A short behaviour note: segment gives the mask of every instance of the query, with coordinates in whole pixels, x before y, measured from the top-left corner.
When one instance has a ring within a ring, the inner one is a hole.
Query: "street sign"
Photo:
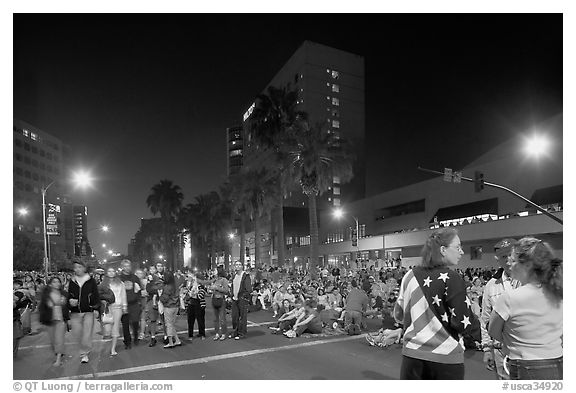
[[[462,179],[462,172],[460,171],[455,171],[453,175],[453,182],[456,183],[461,183]]]
[[[60,206],[53,204],[48,204],[48,213],[46,219],[46,233],[51,236],[60,236],[60,233],[58,229],[58,216],[60,212]]]
[[[452,182],[453,172],[451,168],[445,168],[444,171],[444,181],[448,182]]]

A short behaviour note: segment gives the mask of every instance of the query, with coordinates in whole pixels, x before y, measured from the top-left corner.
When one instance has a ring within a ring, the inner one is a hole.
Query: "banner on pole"
[[[53,204],[48,204],[48,210],[46,220],[46,231],[49,236],[60,236],[59,226],[58,223],[60,211],[60,206]]]

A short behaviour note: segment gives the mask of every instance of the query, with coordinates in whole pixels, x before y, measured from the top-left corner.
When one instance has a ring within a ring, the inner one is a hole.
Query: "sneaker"
[[[226,340],[226,335],[223,334],[220,338],[220,341],[222,341]]]
[[[89,361],[89,359],[87,355],[85,355],[81,357],[81,363],[88,363]]]
[[[216,341],[220,339],[220,335],[218,334],[216,334],[213,339],[213,341]]]
[[[163,340],[164,345],[168,345],[169,342],[168,337],[165,336]]]
[[[239,340],[242,338],[239,336],[235,336],[234,338],[235,340]]]
[[[229,334],[228,337],[230,339],[234,338],[234,335],[233,334]]]

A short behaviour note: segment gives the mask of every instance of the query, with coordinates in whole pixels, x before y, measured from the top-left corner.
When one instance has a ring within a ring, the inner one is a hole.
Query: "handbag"
[[[102,316],[102,324],[113,324],[114,320],[112,313],[111,313],[109,308],[107,304],[104,311],[104,312]]]

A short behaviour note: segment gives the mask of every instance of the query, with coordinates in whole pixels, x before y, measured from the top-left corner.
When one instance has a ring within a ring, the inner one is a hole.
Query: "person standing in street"
[[[519,282],[512,279],[510,270],[512,261],[511,257],[513,248],[516,243],[514,239],[508,238],[500,241],[494,245],[495,258],[498,261],[499,269],[493,277],[489,280],[485,286],[482,297],[481,321],[482,343],[482,348],[484,352],[484,362],[488,370],[495,371],[500,380],[508,380],[509,376],[504,367],[503,363],[505,356],[502,349],[502,343],[491,338],[487,330],[487,326],[490,320],[490,316],[499,297],[503,294],[511,291],[515,289],[519,286]]]
[[[495,305],[489,322],[488,331],[493,338],[502,342],[505,358],[504,365],[509,370],[510,380],[563,380],[563,261],[555,257],[554,252],[548,243],[532,237],[527,237],[518,241],[513,250],[511,269],[512,276],[520,282],[521,286],[500,296]]]
[[[206,290],[199,280],[201,278],[200,274],[194,275],[193,273],[189,273],[187,282],[185,283],[186,291],[187,314],[188,332],[188,340],[192,342],[193,338],[194,325],[197,320],[198,326],[198,335],[203,341],[205,338],[205,315],[206,303],[205,298],[206,294]]]
[[[113,356],[117,355],[116,348],[117,343],[120,333],[121,322],[123,315],[128,313],[127,295],[124,283],[117,275],[116,271],[113,267],[109,267],[101,285],[108,288],[114,295],[114,302],[107,305],[108,311],[113,317],[111,332],[112,342],[110,355]]]
[[[146,288],[147,297],[146,310],[146,318],[149,334],[150,332],[150,338],[149,347],[154,347],[157,342],[156,338],[157,328],[157,323],[159,316],[159,309],[158,304],[160,295],[159,292],[162,288],[162,279],[157,274],[156,268],[154,265],[150,267],[150,275],[148,276]]]
[[[229,336],[229,338],[234,337],[235,340],[239,340],[247,335],[247,317],[252,287],[250,276],[244,269],[243,265],[240,261],[236,261],[234,266],[235,274],[232,283],[232,323],[234,331]]]
[[[214,341],[218,340],[222,341],[226,339],[227,332],[226,309],[225,297],[230,293],[229,283],[226,277],[226,273],[223,266],[221,264],[217,269],[217,277],[211,288],[213,293],[212,298],[212,305],[214,313],[214,324],[215,332]]]
[[[79,260],[74,260],[74,275],[71,280],[68,287],[70,311],[70,321],[73,333],[77,336],[77,340],[79,344],[81,363],[88,363],[89,359],[88,355],[92,349],[92,339],[94,323],[94,311],[100,308],[100,302],[98,288],[95,280],[87,273],[85,264]]]
[[[39,322],[47,326],[51,346],[56,356],[56,360],[52,365],[57,367],[61,365],[64,354],[64,341],[67,328],[67,322],[69,319],[69,312],[67,299],[68,295],[62,288],[61,279],[54,275],[49,281],[48,285],[43,288],[39,305]]]
[[[140,280],[136,275],[132,273],[132,266],[130,260],[124,259],[121,264],[122,272],[121,270],[120,278],[124,284],[128,308],[128,312],[122,315],[122,324],[125,348],[129,350],[132,346],[132,340],[130,332],[130,328],[132,328],[134,339],[134,345],[138,345],[139,341],[139,329],[141,305],[141,293]]]
[[[463,336],[470,336],[474,341],[481,342],[480,324],[478,319],[472,311],[470,299],[466,295],[465,282],[459,274],[450,268],[457,265],[464,254],[457,231],[451,228],[444,228],[431,233],[422,250],[422,263],[406,273],[402,280],[400,291],[394,310],[394,317],[397,323],[402,323],[404,327],[404,334],[400,380],[463,380],[465,375]]]
[[[165,344],[164,348],[173,348],[176,346],[181,346],[182,344],[178,336],[175,324],[176,324],[177,313],[179,308],[179,294],[175,286],[175,280],[174,275],[170,272],[166,272],[164,276],[164,285],[160,299],[161,303],[163,304],[167,338],[167,344]]]

